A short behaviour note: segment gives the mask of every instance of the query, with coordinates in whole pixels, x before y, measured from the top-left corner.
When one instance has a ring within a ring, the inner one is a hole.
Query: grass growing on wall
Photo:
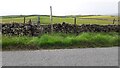
[[[118,37],[119,37],[117,33],[82,33],[76,36],[77,35],[71,34],[56,33],[52,34],[45,34],[41,36],[36,37],[20,36],[2,36],[2,48],[5,49],[12,47],[16,47],[18,49],[23,49],[21,48],[25,46],[27,50],[27,46],[28,46],[36,47],[41,49],[44,48],[48,49],[51,48],[49,49],[54,48],[80,48],[95,47],[105,47],[118,46],[118,43],[120,40]]]

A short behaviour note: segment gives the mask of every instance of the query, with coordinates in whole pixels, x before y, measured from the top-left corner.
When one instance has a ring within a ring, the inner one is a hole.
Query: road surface
[[[2,56],[2,65],[5,66],[118,66],[118,47],[111,47],[109,48],[93,48],[77,49],[63,49],[47,50],[43,50],[27,51],[3,51]]]

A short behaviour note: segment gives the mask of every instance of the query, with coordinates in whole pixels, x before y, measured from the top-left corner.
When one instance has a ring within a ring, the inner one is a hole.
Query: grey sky
[[[22,15],[20,14],[25,15],[23,14],[27,15],[36,14],[45,15],[49,15],[50,13],[50,8],[49,10],[50,4],[53,8],[53,15],[77,15],[92,14],[96,15],[97,14],[102,14],[100,15],[109,14],[114,14],[118,13],[118,4],[119,0],[0,0],[0,16],[3,15]]]

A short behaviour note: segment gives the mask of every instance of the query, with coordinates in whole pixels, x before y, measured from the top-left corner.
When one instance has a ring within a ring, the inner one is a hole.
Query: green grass
[[[53,34],[45,34],[41,36],[36,37],[20,36],[2,36],[2,45],[3,49],[6,49],[12,47],[18,47],[18,48],[18,49],[22,49],[23,48],[19,48],[20,47],[25,47],[23,46],[27,47],[30,46],[37,47],[41,49],[44,48],[42,49],[47,48],[47,49],[56,48],[81,48],[96,47],[107,47],[118,46],[118,42],[120,41],[120,38],[117,37],[119,37],[117,33],[80,33],[82,34],[75,36],[77,35],[71,34],[55,33]],[[10,48],[13,49],[15,48]]]
[[[116,19],[117,21],[118,17],[116,16],[88,16],[84,17],[80,17],[83,18],[92,18],[105,19],[111,20]]]
[[[77,16],[77,24],[112,24],[112,21],[114,18],[117,20],[117,17],[111,16]],[[57,16],[53,16],[53,23],[59,23],[66,22],[72,24],[74,23],[74,20],[72,16],[63,17]],[[19,17],[12,17],[14,18],[10,17],[3,17],[2,19],[2,23],[10,23],[14,21],[15,22],[19,23],[23,23],[23,17],[17,16]],[[41,16],[40,17],[41,24],[50,24],[50,20],[49,16],[43,16],[45,15]],[[30,21],[29,20],[30,18],[33,22],[37,22],[37,16],[27,16],[26,18],[26,22]],[[101,20],[89,19],[91,20],[82,19],[81,21],[81,18],[91,18],[104,19],[111,20],[111,21]]]

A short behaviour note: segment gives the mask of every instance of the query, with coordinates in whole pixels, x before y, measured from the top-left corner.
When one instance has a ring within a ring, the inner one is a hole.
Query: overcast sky
[[[99,15],[97,14],[103,15],[108,14],[106,15],[111,14],[117,14],[118,12],[118,3],[120,0],[0,0],[0,16],[5,15],[30,15],[34,14],[45,15],[49,15],[50,13],[50,4],[52,7],[53,11],[53,15],[61,15],[59,16],[66,15],[79,15],[90,14]]]

